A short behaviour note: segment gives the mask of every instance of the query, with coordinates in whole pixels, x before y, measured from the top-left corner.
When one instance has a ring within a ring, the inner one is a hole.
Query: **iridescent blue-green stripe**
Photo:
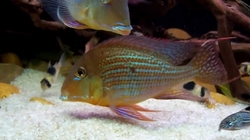
[[[138,93],[140,91],[149,89],[155,87],[161,87],[167,84],[171,85],[179,81],[184,80],[189,77],[193,75],[198,72],[189,67],[179,66],[178,68],[167,63],[167,60],[160,59],[156,57],[149,55],[141,53],[135,53],[131,54],[127,53],[116,53],[116,55],[111,55],[113,54],[109,52],[110,56],[103,60],[101,65],[103,84],[108,87],[119,90],[120,89],[124,89]]]

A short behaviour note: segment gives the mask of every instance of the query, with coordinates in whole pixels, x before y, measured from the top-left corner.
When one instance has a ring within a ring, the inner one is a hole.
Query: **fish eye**
[[[79,78],[84,78],[87,74],[87,72],[85,68],[83,67],[81,67],[76,71],[75,76]]]
[[[103,0],[101,1],[105,4],[107,4],[111,2],[111,0]]]

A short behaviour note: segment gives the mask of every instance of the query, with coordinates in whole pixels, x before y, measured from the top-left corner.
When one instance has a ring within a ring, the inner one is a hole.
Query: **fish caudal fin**
[[[115,109],[112,109],[115,113],[123,117],[128,118],[140,120],[145,121],[155,121],[151,119],[150,119],[138,112],[138,111],[149,112],[159,112],[155,110],[151,110],[143,108],[137,105],[120,105],[122,106],[117,106],[113,108]]]
[[[62,23],[67,26],[71,28],[79,29],[83,29],[87,27],[85,25],[78,22],[72,17],[69,11],[67,6],[69,3],[68,4],[66,0],[40,0],[42,5],[44,9],[54,20]]]
[[[226,81],[227,81],[227,73],[225,69],[223,64],[218,56],[218,51],[217,53],[215,41],[221,40],[219,39],[215,40],[208,40],[202,44],[200,49],[199,49],[197,53],[191,61],[190,64],[191,65],[197,69],[199,74],[194,78],[197,79],[199,81],[210,84],[220,84]]]
[[[54,65],[54,66],[56,70],[56,72],[53,79],[53,82],[56,82],[57,79],[61,68],[63,64],[64,64],[66,60],[65,55],[65,53],[63,53],[60,58],[59,62]]]
[[[57,62],[61,65],[59,66],[62,66],[66,60],[66,58],[65,53],[63,53],[60,58],[59,62]]]

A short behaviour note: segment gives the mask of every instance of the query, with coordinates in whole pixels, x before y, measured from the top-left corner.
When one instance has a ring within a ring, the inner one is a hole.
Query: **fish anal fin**
[[[185,95],[185,93],[181,92],[177,92],[179,93],[175,92],[173,93],[169,92],[168,93],[159,95],[160,96],[153,97],[156,99],[179,99],[180,97]]]
[[[171,99],[176,99],[187,100],[194,101],[203,102],[207,102],[208,99],[206,98],[199,97],[187,92],[185,93],[176,94],[172,95],[168,93],[169,94],[160,95],[162,96],[155,97],[155,99],[166,99],[164,100]]]
[[[150,119],[138,112],[140,110],[144,110],[142,111],[148,110],[141,107],[128,105],[129,106],[123,105],[119,105],[121,106],[116,106],[113,111],[117,114],[123,117],[128,118],[139,120],[144,121],[156,121],[151,119]]]
[[[187,96],[188,92],[187,94],[187,90],[184,89],[183,86],[185,83],[181,83],[181,84],[176,85],[173,87],[164,91],[163,91],[154,97],[154,99],[183,99],[181,98]],[[191,91],[190,92],[191,94]]]
[[[208,99],[205,97],[209,95],[207,95],[203,97],[200,96],[200,94],[197,94],[196,91],[192,90],[188,90],[181,88],[183,87],[177,86],[171,89],[161,93],[161,94],[158,95],[153,98],[156,99],[162,100],[173,99],[180,99],[194,101],[204,102],[208,100]]]

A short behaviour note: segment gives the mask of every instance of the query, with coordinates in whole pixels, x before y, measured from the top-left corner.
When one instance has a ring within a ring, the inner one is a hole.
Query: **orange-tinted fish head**
[[[96,1],[90,0],[88,4],[87,8],[82,8],[82,11],[75,10],[75,13],[78,15],[73,17],[79,22],[84,24],[89,28],[97,30],[103,30],[113,32],[122,35],[129,35],[132,29],[132,27],[130,23],[130,19],[128,5],[128,0],[94,0]]]
[[[66,78],[62,86],[60,99],[64,101],[74,101],[87,102],[93,104],[97,104],[101,96],[102,91],[100,78],[96,75],[92,69],[92,67],[87,65],[89,63],[84,63],[87,61],[84,61],[84,56],[79,59],[71,69]]]

